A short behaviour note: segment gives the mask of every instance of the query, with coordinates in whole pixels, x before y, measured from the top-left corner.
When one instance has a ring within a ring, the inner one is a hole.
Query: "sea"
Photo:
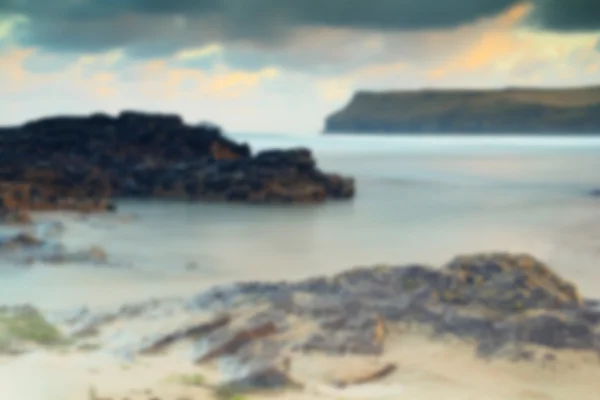
[[[321,205],[277,206],[214,204],[167,201],[121,201],[118,214],[83,217],[66,213],[36,214],[39,224],[59,220],[66,226],[59,241],[73,251],[99,245],[108,253],[109,265],[75,264],[35,264],[28,267],[6,263],[0,267],[0,304],[33,304],[41,308],[54,309],[77,306],[107,306],[156,298],[189,296],[211,286],[239,281],[271,281],[294,280],[317,275],[330,275],[355,266],[421,264],[441,266],[457,255],[481,252],[511,252],[532,254],[578,285],[584,296],[600,296],[600,199],[590,195],[590,191],[600,187],[600,137],[514,136],[490,137],[473,136],[281,135],[231,134],[232,139],[249,143],[254,151],[273,148],[310,147],[321,169],[355,177],[357,188],[356,198],[350,201],[332,201]]]

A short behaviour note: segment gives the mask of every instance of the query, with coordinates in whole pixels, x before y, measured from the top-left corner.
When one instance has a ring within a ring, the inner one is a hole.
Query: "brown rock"
[[[241,156],[230,149],[226,147],[221,143],[216,141],[211,144],[210,150],[212,157],[216,160],[235,160],[241,158]]]
[[[92,246],[88,251],[88,257],[90,261],[102,263],[106,263],[108,259],[108,255],[104,249],[98,246]]]
[[[371,363],[367,366],[365,366],[358,371],[347,371],[343,368],[341,368],[339,373],[334,378],[332,383],[336,386],[341,388],[352,385],[358,385],[368,383],[385,378],[393,373],[397,370],[397,366],[392,363],[387,363],[383,365],[374,365]]]
[[[193,359],[197,362],[202,362],[221,355],[233,353],[253,340],[265,338],[278,332],[275,322],[269,321],[262,323],[232,331],[224,330],[218,331],[212,336],[197,343],[194,350]]]
[[[442,300],[450,302],[477,300],[491,307],[505,311],[520,312],[531,309],[546,308],[581,307],[582,299],[575,286],[551,271],[549,267],[529,255],[516,255],[500,253],[471,255],[458,257],[447,264],[445,268],[458,278],[460,284],[449,291],[442,291]]]
[[[0,211],[0,221],[3,223],[8,224],[23,225],[27,225],[32,223],[31,215],[28,211],[19,209],[9,210]]]
[[[212,320],[190,325],[180,329],[150,339],[139,348],[140,353],[153,353],[161,350],[169,346],[175,342],[182,339],[196,336],[205,335],[215,330],[226,326],[230,321],[230,317],[226,315],[220,316]]]

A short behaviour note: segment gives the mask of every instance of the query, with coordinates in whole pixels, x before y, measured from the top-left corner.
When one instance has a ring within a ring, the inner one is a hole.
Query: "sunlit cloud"
[[[125,11],[103,2],[93,3],[94,10],[104,13],[102,18],[90,14],[84,19],[61,21],[47,17],[44,21],[42,11],[23,5],[22,17],[0,17],[0,82],[2,115],[0,123],[28,118],[32,115],[56,112],[82,112],[131,108],[179,112],[193,120],[209,119],[237,130],[252,130],[313,132],[319,129],[325,116],[348,101],[355,91],[461,87],[548,86],[591,84],[600,81],[599,32],[568,32],[538,29],[530,24],[530,17],[539,12],[541,1],[486,0],[486,6],[474,1],[469,3],[468,18],[460,15],[464,10],[455,10],[454,20],[438,24],[427,15],[419,22],[427,25],[427,29],[410,28],[412,21],[398,21],[379,11],[367,17],[388,25],[383,29],[364,25],[359,14],[326,15],[327,23],[316,14],[309,16],[320,23],[308,23],[295,14],[298,9],[280,9],[294,23],[288,27],[267,21],[263,30],[242,24],[236,28],[222,23],[228,18],[232,21],[241,16],[230,14],[208,19],[200,13],[147,13],[135,8]],[[419,11],[405,5],[384,5],[392,10]],[[59,9],[69,9],[74,5],[61,1]],[[426,0],[448,8],[446,1]],[[167,7],[181,7],[176,1]],[[277,32],[282,33],[279,37],[267,37]]]
[[[182,50],[176,53],[174,57],[177,60],[184,60],[182,61],[190,60],[194,60],[199,58],[203,58],[223,53],[224,48],[222,45],[214,43],[215,44],[210,44],[203,47],[197,48],[193,48]]]

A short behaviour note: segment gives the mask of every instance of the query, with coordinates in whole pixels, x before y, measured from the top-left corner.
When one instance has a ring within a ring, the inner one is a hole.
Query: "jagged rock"
[[[188,310],[218,311],[232,308],[238,305],[267,298],[272,295],[286,289],[287,284],[283,283],[272,283],[250,282],[248,283],[238,283],[227,285],[214,287],[198,294],[192,297],[187,304]]]
[[[0,210],[0,222],[4,224],[25,225],[31,224],[32,222],[31,216],[28,211],[24,210],[16,209],[9,209],[5,208]]]
[[[94,314],[84,309],[62,317],[73,337],[98,334],[106,324],[118,320],[120,324],[132,320],[148,320],[174,315],[192,318],[183,326],[154,334],[150,333],[140,344],[137,338],[126,348],[135,353],[149,353],[165,349],[176,341],[189,337],[195,340],[190,357],[195,364],[216,360],[232,367],[228,381],[254,387],[287,385],[290,381],[284,360],[294,356],[294,352],[318,352],[334,355],[380,355],[385,351],[387,338],[399,329],[424,324],[434,340],[443,335],[451,335],[475,344],[477,354],[484,357],[505,357],[516,361],[540,359],[532,349],[573,349],[600,353],[600,302],[581,299],[575,286],[554,273],[544,264],[530,256],[505,254],[482,254],[458,257],[441,268],[414,265],[390,267],[357,268],[329,277],[313,278],[294,283],[277,282],[273,283],[248,282],[212,288],[187,301],[174,299],[154,300],[128,305],[110,312]],[[215,318],[198,322],[197,316],[199,312],[213,314]],[[523,302],[521,307],[514,307],[515,298]],[[217,314],[226,310],[227,317]]]
[[[221,357],[219,361],[220,370],[225,378],[223,384],[232,389],[243,391],[261,389],[259,390],[272,389],[298,385],[290,376],[290,359],[285,353],[286,346],[284,342],[276,341],[267,338],[262,340],[245,343],[234,354]]]
[[[4,260],[16,264],[29,265],[36,261],[50,261],[64,256],[65,250],[63,246],[57,243],[46,242],[29,233],[21,233],[16,235],[0,239],[0,256]]]
[[[225,387],[233,391],[271,390],[275,389],[279,389],[287,387],[299,387],[298,383],[291,378],[286,370],[282,365],[285,362],[276,362],[254,361],[249,364],[241,364],[235,367],[228,366],[228,369],[236,368],[238,370],[232,379],[228,380]]]
[[[37,248],[43,245],[43,241],[42,241],[33,235],[26,233],[20,233],[16,235],[5,239],[0,241],[0,247],[4,250],[26,249],[29,248]]]
[[[224,328],[214,332],[207,337],[197,341],[192,350],[192,360],[196,363],[202,362],[212,358],[234,353],[245,345],[254,340],[266,338],[277,333],[277,324],[272,321],[261,322],[244,327],[231,329]]]
[[[496,330],[503,332],[506,339],[520,342],[536,344],[555,349],[587,349],[594,348],[600,344],[600,335],[595,334],[593,326],[583,321],[569,318],[564,315],[549,314],[545,315],[541,314],[508,321],[503,323],[496,327]]]
[[[4,259],[9,260],[18,264],[31,264],[37,261],[54,264],[75,263],[85,263],[106,264],[108,260],[108,256],[105,250],[94,245],[90,249],[82,251],[69,251],[60,243],[48,240],[42,240],[38,236],[28,233],[21,233],[5,238],[0,238],[0,254]],[[40,232],[48,236],[51,232]]]
[[[212,320],[190,325],[165,334],[157,335],[147,339],[140,345],[138,352],[143,353],[151,353],[159,351],[167,347],[178,340],[191,337],[205,335],[215,330],[226,326],[231,320],[230,316],[224,315],[225,316],[220,316]]]
[[[470,255],[455,258],[440,270],[423,266],[356,268],[329,278],[314,278],[291,286],[297,291],[310,294],[309,300],[299,304],[295,312],[301,316],[315,318],[320,322],[321,330],[314,332],[299,349],[315,351],[364,353],[367,342],[360,334],[360,323],[352,325],[345,322],[359,320],[361,315],[377,315],[389,322],[417,322],[432,326],[436,335],[448,334],[475,339],[479,344],[479,355],[494,354],[508,343],[528,343],[554,348],[600,349],[598,334],[600,322],[600,308],[595,303],[583,301],[575,286],[555,274],[545,265],[531,256],[499,253]],[[366,350],[378,350],[379,346],[366,346]]]
[[[92,246],[87,250],[72,252],[66,252],[66,251],[61,254],[51,258],[49,257],[43,261],[49,262],[56,263],[83,263],[106,264],[108,261],[108,255],[106,251],[102,248],[98,246]]]
[[[483,306],[503,312],[521,312],[533,309],[555,309],[581,306],[582,300],[574,285],[564,280],[553,272],[545,265],[529,255],[513,255],[500,253],[458,257],[446,265],[446,269],[458,277],[460,283],[454,290],[441,293],[442,300],[452,303],[464,301],[481,303]]]
[[[108,259],[108,256],[106,251],[102,248],[98,246],[92,246],[89,250],[87,256],[88,259],[95,262],[106,263]]]
[[[113,312],[91,313],[86,310],[83,311],[77,318],[68,331],[68,336],[74,338],[79,338],[92,336],[98,334],[101,327],[104,325],[114,321],[118,318],[118,314]]]
[[[18,127],[3,130],[0,143],[0,209],[27,209],[42,210],[65,209],[87,212],[114,210],[114,205],[107,200],[112,197],[161,197],[200,200],[243,202],[321,202],[328,198],[351,198],[354,194],[354,183],[352,179],[324,173],[317,169],[315,161],[309,149],[267,150],[253,156],[248,145],[235,143],[224,136],[218,127],[207,125],[187,126],[178,115],[149,114],[127,111],[115,117],[100,114],[84,117],[52,117],[30,122]]]
[[[340,370],[332,380],[332,385],[342,388],[353,385],[358,385],[368,383],[385,378],[393,373],[397,370],[397,366],[392,363],[386,363],[382,365],[374,365],[370,364],[368,367],[363,367],[359,372],[355,371],[348,372],[343,369]]]

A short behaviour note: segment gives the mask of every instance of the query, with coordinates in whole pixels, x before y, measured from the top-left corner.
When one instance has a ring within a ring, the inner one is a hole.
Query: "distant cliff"
[[[558,89],[526,89],[512,88],[496,90],[434,90],[379,92],[357,92],[346,107],[328,117],[325,123],[325,133],[411,133],[436,134],[449,133],[484,134],[600,134],[600,86],[593,87]]]

